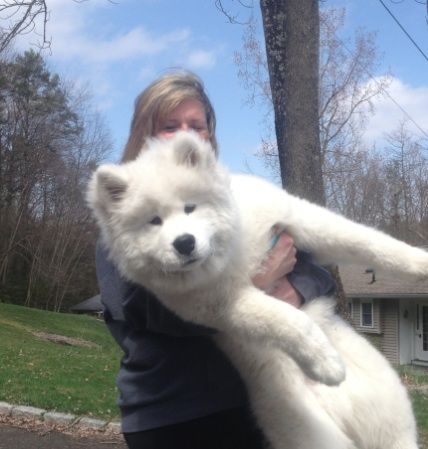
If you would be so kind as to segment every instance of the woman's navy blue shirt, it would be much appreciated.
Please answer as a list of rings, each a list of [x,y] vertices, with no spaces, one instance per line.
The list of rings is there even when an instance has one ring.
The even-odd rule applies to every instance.
[[[246,405],[248,401],[244,385],[239,375],[227,358],[211,340],[212,330],[183,321],[163,306],[149,291],[125,281],[108,258],[106,250],[98,243],[96,256],[97,274],[105,321],[111,333],[124,352],[117,379],[117,384],[120,394],[118,403],[122,414],[122,432],[127,433],[147,430],[187,421],[232,408]],[[314,263],[307,253],[298,253],[295,269],[287,278],[307,302],[317,296],[333,294],[335,290],[335,284],[328,271]]]

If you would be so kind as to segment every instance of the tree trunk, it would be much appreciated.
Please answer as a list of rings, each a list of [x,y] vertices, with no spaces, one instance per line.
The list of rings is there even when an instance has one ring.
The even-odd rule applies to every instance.
[[[318,0],[260,0],[262,14],[270,82],[275,116],[275,124],[282,183],[289,192],[325,206],[325,194],[322,173],[322,162],[319,123],[319,11]],[[339,313],[346,318],[347,302],[337,266],[329,269],[336,282]]]
[[[325,200],[322,176],[319,128],[319,15],[318,0],[261,0],[260,4],[262,13],[269,73],[275,116],[275,124],[282,182],[284,187],[292,193],[323,205]]]

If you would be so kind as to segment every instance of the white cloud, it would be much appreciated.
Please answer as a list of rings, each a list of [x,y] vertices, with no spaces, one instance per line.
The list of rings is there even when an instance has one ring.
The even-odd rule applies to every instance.
[[[48,38],[51,42],[50,54],[52,60],[63,65],[72,64],[84,65],[88,67],[97,66],[98,70],[108,70],[109,66],[116,63],[133,62],[151,66],[154,61],[147,58],[160,55],[165,64],[185,66],[195,70],[202,69],[212,69],[216,64],[216,51],[197,49],[190,28],[180,27],[161,33],[150,31],[143,25],[126,28],[110,21],[104,21],[98,22],[97,18],[107,11],[109,16],[114,13],[115,5],[106,0],[92,0],[88,2],[77,2],[69,0],[50,0],[48,4],[49,10],[49,18],[46,29]],[[15,47],[21,51],[41,41],[41,34],[43,30],[42,17],[39,16],[34,32],[19,37]]]
[[[141,57],[147,55],[154,55],[166,50],[169,46],[186,41],[190,35],[190,31],[186,29],[177,29],[163,35],[157,35],[150,33],[142,26],[135,27],[112,35],[110,31],[97,26],[97,22],[92,18],[96,17],[95,6],[94,2],[89,9],[82,7],[86,5],[68,1],[67,5],[63,4],[63,0],[57,0],[51,11],[50,30],[54,38],[52,44],[52,51],[55,58],[66,60],[75,58],[88,63],[112,63]],[[106,7],[106,1],[102,3],[98,2],[98,7]]]
[[[53,47],[56,57],[67,59],[77,57],[87,62],[100,63],[107,63],[138,58],[147,55],[154,55],[166,50],[170,45],[184,41],[188,38],[190,34],[188,30],[180,30],[158,37],[150,35],[143,27],[137,27],[125,33],[106,40],[91,38],[87,36],[80,36],[71,38],[65,35],[55,37],[55,41]]]
[[[199,69],[203,68],[205,69],[209,69],[215,66],[216,62],[216,57],[214,51],[196,50],[190,53],[187,58],[187,63],[190,68],[195,69]]]
[[[167,67],[184,66],[195,70],[212,68],[216,63],[216,53],[208,49],[198,50],[197,43],[200,39],[194,36],[189,28],[180,24],[171,27],[162,32],[147,21],[135,21],[133,25],[123,20],[115,20],[116,8],[123,7],[126,0],[121,0],[121,4],[116,5],[106,0],[93,0],[86,2],[78,2],[70,0],[48,0],[49,20],[47,24],[47,37],[52,39],[50,51],[44,53],[51,69],[55,72],[80,84],[89,86],[99,109],[106,111],[111,110],[121,102],[128,91],[134,94],[133,86],[143,86]],[[16,48],[19,52],[25,50],[41,38],[33,32],[19,38]],[[35,30],[40,34],[44,28],[39,20]],[[140,8],[142,0],[135,0]],[[144,0],[144,2],[155,2],[159,0]]]
[[[111,63],[139,58],[150,55],[155,55],[166,51],[170,48],[187,42],[191,35],[188,28],[179,28],[163,34],[151,33],[143,26],[139,26],[126,30],[112,32],[98,25],[96,18],[101,9],[115,6],[105,0],[92,0],[88,2],[74,2],[70,0],[50,0],[48,4],[49,10],[49,18],[46,29],[47,38],[52,40],[51,45],[51,52],[54,59],[64,61],[77,60],[81,63]],[[34,32],[19,37],[16,43],[17,49],[23,50],[34,44],[41,43],[43,30],[42,17],[39,15]]]
[[[389,96],[385,93],[376,97],[373,101],[373,105],[375,109],[374,115],[369,119],[365,137],[367,141],[373,141],[382,139],[388,134],[395,130],[401,122],[407,121],[409,129],[418,136],[422,136],[421,132],[406,116],[399,106],[406,111],[409,116],[416,122],[418,126],[428,134],[428,86],[420,86],[416,87],[406,84],[397,78],[392,78],[391,82],[387,90]],[[379,78],[376,82],[381,80]]]

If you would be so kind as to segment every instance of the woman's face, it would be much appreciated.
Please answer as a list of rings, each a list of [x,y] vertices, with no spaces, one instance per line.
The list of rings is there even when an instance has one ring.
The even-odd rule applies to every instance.
[[[162,121],[158,125],[156,132],[156,137],[168,138],[172,137],[176,131],[193,131],[200,135],[203,139],[208,140],[209,138],[209,133],[204,106],[201,102],[195,99],[189,99],[182,102]]]

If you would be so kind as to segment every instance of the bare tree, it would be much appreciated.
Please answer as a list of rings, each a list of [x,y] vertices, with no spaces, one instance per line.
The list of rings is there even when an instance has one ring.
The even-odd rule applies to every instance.
[[[91,109],[89,99],[85,91],[78,92],[69,85],[65,86],[57,75],[51,74],[47,69],[42,57],[34,52],[28,52],[0,65],[0,76],[4,80],[0,88],[0,289],[3,294],[14,291],[14,302],[57,310],[63,309],[71,299],[95,292],[95,277],[93,272],[94,226],[84,205],[85,183],[94,167],[104,158],[111,147],[109,135],[100,116]]]
[[[327,177],[326,187],[329,194],[329,207],[334,209],[353,220],[377,227],[383,227],[388,220],[384,205],[384,200],[387,195],[384,174],[384,170],[386,159],[384,155],[374,149],[368,151],[364,149],[354,152],[352,159],[352,169],[349,165],[348,156],[345,154],[338,154],[335,158],[339,167],[346,167],[342,170],[336,168],[334,177]]]
[[[233,5],[229,4],[227,8],[224,5],[222,0],[215,0],[214,4],[219,11],[226,17],[231,24],[243,24],[247,23],[248,17],[242,19],[242,9],[249,11],[249,17],[253,16],[252,15],[252,10],[254,6],[253,0],[246,0],[248,1],[241,0],[237,0],[237,8],[233,11],[229,8]]]
[[[372,148],[370,151],[363,149],[354,152],[352,166],[352,170],[337,171],[335,176],[331,183],[327,182],[327,189],[330,193],[329,200],[329,205],[350,218],[382,229],[396,237],[416,245],[427,245],[428,241],[428,150],[426,140],[416,138],[408,129],[407,125],[404,121],[391,133],[386,138],[386,142],[381,149]],[[339,162],[339,165],[348,165],[347,161]]]
[[[408,130],[405,122],[402,122],[395,131],[389,134],[385,151],[389,158],[385,164],[386,180],[388,188],[385,207],[388,211],[390,219],[387,225],[391,233],[400,238],[414,244],[428,244],[428,238],[427,224],[428,220],[428,150],[426,140],[415,138]]]
[[[49,19],[48,0],[0,0],[0,19],[5,25],[0,27],[0,54],[9,47],[15,38],[20,35],[31,34],[38,36],[38,41],[34,44],[40,49],[45,49],[50,48],[51,40],[47,34],[47,26]],[[90,0],[68,0],[77,3],[83,3]],[[105,0],[111,3],[116,3],[112,0]]]
[[[40,47],[45,48],[50,45],[50,41],[47,37],[46,32],[46,26],[48,19],[48,14],[47,5],[45,0],[4,0],[0,2],[0,19],[5,23],[7,23],[6,27],[0,27],[0,53],[2,53],[18,35],[26,34],[36,32],[41,38]],[[41,31],[38,30],[37,21],[40,17],[42,23],[41,27]]]
[[[355,171],[354,157],[357,153],[366,121],[372,109],[371,104],[372,99],[387,87],[388,77],[373,81],[370,74],[375,68],[379,57],[376,51],[374,34],[358,32],[353,41],[345,41],[338,37],[345,18],[345,9],[329,9],[321,11],[320,18],[320,91],[319,124],[323,178],[326,185],[326,198],[328,203],[334,187],[334,181],[338,174]],[[235,61],[238,67],[238,76],[248,92],[248,102],[264,107],[267,116],[263,124],[266,131],[263,140],[260,155],[275,177],[279,172],[278,152],[275,138],[272,134],[270,124],[272,120],[273,107],[266,56],[260,40],[257,34],[258,29],[256,21],[252,18],[246,26],[243,38],[243,49],[235,54]]]

